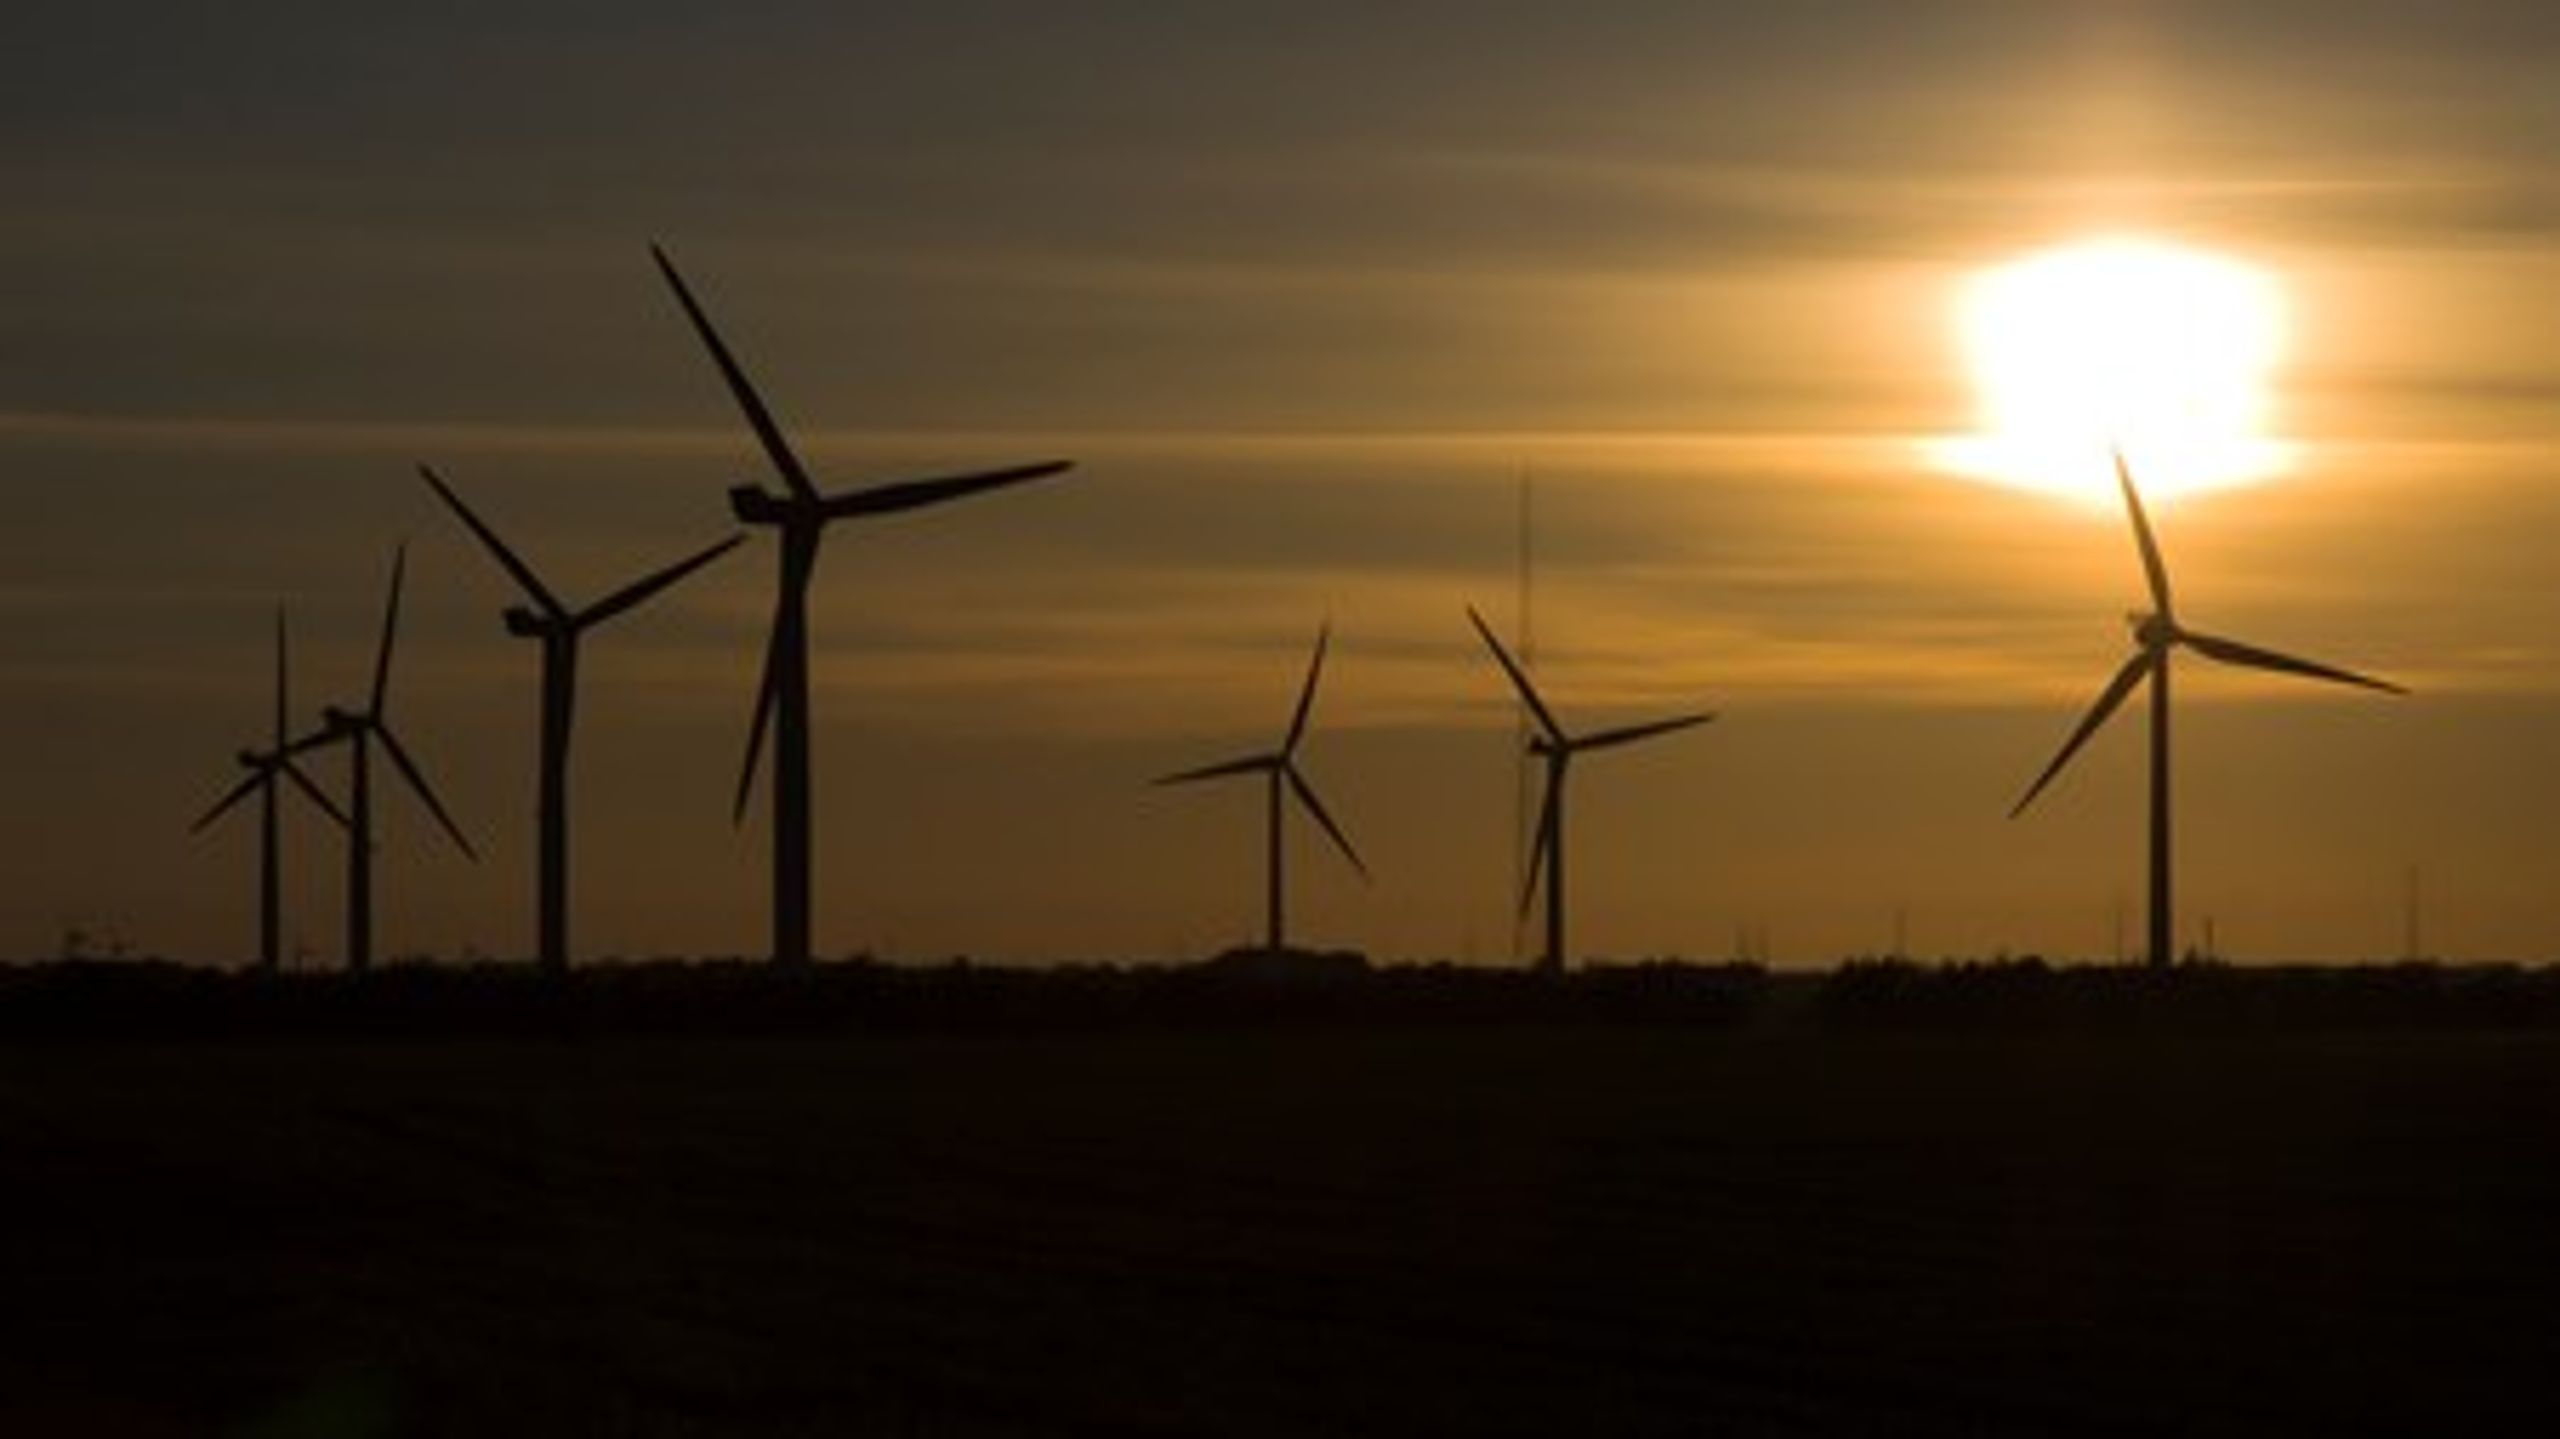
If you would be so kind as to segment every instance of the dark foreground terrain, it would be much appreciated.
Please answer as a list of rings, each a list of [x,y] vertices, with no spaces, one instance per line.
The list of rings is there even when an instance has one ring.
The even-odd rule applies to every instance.
[[[1287,1432],[2238,1431],[2553,1432],[2560,1394],[2560,1032],[2311,1026],[2291,1031],[1496,1023],[727,1037],[94,1038],[0,1045],[0,1434],[166,1434]]]

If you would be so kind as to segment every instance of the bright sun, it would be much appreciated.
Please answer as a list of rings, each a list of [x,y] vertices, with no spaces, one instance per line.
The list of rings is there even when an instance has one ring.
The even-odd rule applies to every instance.
[[[2149,496],[2161,497],[2254,482],[2287,468],[2294,448],[2267,435],[2270,378],[2284,348],[2286,316],[2280,287],[2268,273],[2223,256],[2148,239],[2111,236],[2035,253],[1977,274],[1960,290],[1956,334],[1979,397],[1980,432],[1929,442],[1931,461],[1963,476],[2114,505],[2110,449],[2120,446]]]

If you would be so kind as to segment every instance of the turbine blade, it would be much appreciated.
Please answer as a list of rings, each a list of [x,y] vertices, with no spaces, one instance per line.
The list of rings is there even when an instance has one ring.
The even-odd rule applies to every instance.
[[[1565,732],[1539,696],[1529,678],[1497,638],[1482,616],[1470,604],[1466,612],[1471,622],[1549,738],[1560,744],[1568,742]]]
[[[1283,761],[1282,769],[1296,795],[1364,880],[1370,879],[1369,871],[1347,837],[1323,805],[1311,786],[1294,766]]]
[[[988,490],[1012,486],[1065,472],[1073,466],[1073,460],[1053,460],[990,471],[884,484],[831,497],[821,502],[821,512],[830,519],[884,514],[946,502]]]
[[[1717,717],[1713,712],[1700,712],[1663,720],[1641,723],[1602,731],[1572,742],[1570,748],[1576,751],[1602,749],[1635,742],[1660,735],[1709,723]]]
[[[2395,683],[2309,660],[2287,655],[2216,636],[2182,631],[2179,637],[2190,646],[2209,657],[2231,664],[2285,673],[2402,695],[2409,693],[2406,688]]]
[[[376,723],[373,730],[406,782],[465,856],[477,862],[476,851],[454,821],[394,732],[386,726]]]
[[[781,478],[799,500],[817,501],[819,493],[763,401],[662,247],[653,244],[650,249],[656,264],[688,316],[698,336],[712,356],[736,402],[762,444]]]
[[[405,564],[405,540],[396,550],[392,570],[368,709],[368,715],[379,718],[385,706],[400,607]]]
[[[783,638],[779,614],[770,633],[740,775],[733,802],[733,824],[742,823],[747,810],[766,734],[770,727],[777,698]]]
[[[599,623],[630,610],[744,542],[744,534],[734,534],[728,538],[611,593],[575,616],[575,622],[582,627]]]
[[[533,570],[453,491],[434,469],[421,463],[418,472],[528,596],[548,614],[558,618],[565,614],[565,608],[540,580]]]
[[[1328,620],[1319,630],[1308,671],[1280,752],[1283,757],[1293,754],[1305,731],[1329,643],[1330,624]]]
[[[280,756],[275,760],[276,770],[287,777],[305,797],[332,819],[343,829],[348,828],[351,822],[346,815],[290,757]]]
[[[2114,464],[2135,533],[2155,609],[2165,619],[2173,614],[2170,584],[2166,568],[2123,453],[2119,450],[2114,453]]]
[[[2122,703],[2130,693],[2150,672],[2157,659],[2155,651],[2144,649],[2132,656],[2114,677],[2061,749],[2012,809],[2009,816],[2014,819],[2026,809],[2088,739]]]
[[[1555,841],[1557,786],[1550,782],[1541,804],[1540,816],[1534,835],[1530,861],[1520,897],[1520,915],[1523,919],[1529,914],[1541,879],[1548,862],[1550,849]]]
[[[279,755],[286,757],[311,752],[345,740],[348,736],[345,730],[324,726],[292,740],[279,749]]]
[[[1251,757],[1218,763],[1157,777],[1150,783],[1160,786],[1194,782],[1242,774],[1267,771],[1281,761],[1277,755],[1257,755]]]
[[[253,770],[205,810],[189,827],[190,835],[202,832],[224,813],[258,790],[268,777],[265,770]]]

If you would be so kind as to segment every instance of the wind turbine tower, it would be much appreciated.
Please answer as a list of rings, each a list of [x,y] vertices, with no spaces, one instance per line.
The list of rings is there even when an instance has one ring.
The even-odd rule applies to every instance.
[[[2117,453],[2114,466],[2146,576],[2152,609],[2127,615],[2136,648],[2050,762],[2011,809],[2012,819],[2024,812],[2086,742],[2139,686],[2149,682],[2150,709],[2148,962],[2156,968],[2170,965],[2174,956],[2170,803],[2171,656],[2182,647],[2218,662],[2395,694],[2408,692],[2394,683],[2187,628],[2174,611],[2169,575],[2126,461]]]
[[[537,816],[538,838],[537,881],[538,962],[547,973],[564,974],[569,964],[567,774],[574,713],[579,642],[587,630],[631,610],[734,548],[745,538],[737,534],[631,582],[583,608],[572,609],[428,466],[420,465],[420,475],[520,588],[528,602],[509,607],[502,618],[509,634],[541,643],[541,696]]]
[[[285,617],[281,606],[276,613],[274,635],[275,669],[271,740],[267,750],[239,750],[236,761],[248,773],[195,820],[190,833],[200,833],[253,792],[260,797],[259,969],[270,974],[277,972],[281,962],[281,849],[277,787],[279,780],[288,782],[344,829],[348,818],[293,760],[288,745],[289,682]]]
[[[345,915],[347,931],[346,962],[352,972],[369,970],[372,958],[373,865],[374,849],[370,769],[371,748],[378,741],[403,780],[461,852],[476,861],[477,855],[388,721],[389,686],[405,568],[405,544],[396,551],[369,696],[363,709],[353,710],[334,705],[324,708],[322,728],[286,746],[288,755],[335,744],[346,745],[349,757],[347,897]]]
[[[1529,740],[1528,751],[1543,761],[1545,772],[1542,804],[1527,877],[1519,901],[1525,914],[1543,873],[1546,894],[1545,945],[1536,967],[1547,973],[1560,973],[1566,961],[1566,892],[1565,789],[1572,759],[1579,754],[1622,746],[1713,721],[1714,713],[1700,712],[1578,735],[1567,732],[1546,704],[1523,668],[1515,661],[1477,611],[1470,607],[1466,615],[1536,721],[1539,731]]]
[[[920,508],[1058,474],[1072,467],[1072,461],[1053,460],[992,471],[898,482],[827,495],[817,487],[763,401],[664,250],[652,245],[652,256],[782,483],[780,493],[750,483],[729,491],[732,512],[742,524],[774,530],[780,544],[776,606],[733,814],[743,820],[767,730],[773,733],[774,771],[770,794],[772,821],[772,958],[781,967],[805,966],[812,959],[812,887],[813,841],[807,602],[822,536],[829,523]]]
[[[1364,881],[1369,878],[1367,867],[1297,765],[1296,752],[1305,734],[1328,646],[1329,626],[1319,631],[1310,665],[1289,725],[1279,748],[1160,777],[1155,785],[1176,785],[1254,773],[1264,777],[1266,801],[1266,952],[1276,956],[1284,951],[1287,939],[1284,874],[1286,792],[1294,794]]]

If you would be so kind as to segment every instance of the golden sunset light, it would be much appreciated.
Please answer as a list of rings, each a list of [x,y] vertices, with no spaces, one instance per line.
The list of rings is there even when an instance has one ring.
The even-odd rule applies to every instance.
[[[2273,391],[2289,338],[2285,293],[2274,274],[2228,256],[2140,236],[2103,236],[2041,251],[1985,269],[1966,281],[1953,306],[1956,347],[1979,401],[1978,431],[1931,443],[1933,461],[1963,475],[2109,507],[2116,503],[2110,455],[2121,449],[2159,499],[2253,483],[2283,473],[2293,448],[2272,432]]]

